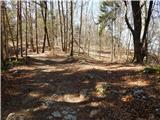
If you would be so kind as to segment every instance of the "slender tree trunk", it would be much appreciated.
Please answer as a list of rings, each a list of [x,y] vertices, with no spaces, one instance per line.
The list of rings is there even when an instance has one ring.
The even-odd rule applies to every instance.
[[[68,17],[69,19],[68,15],[69,16],[68,3],[68,1],[66,1],[66,51],[68,51],[68,47],[67,49],[69,41],[69,22]]]
[[[47,6],[47,2],[45,1],[41,1],[41,11],[44,23],[44,40],[43,44],[42,53],[44,53],[45,47],[46,38],[47,39],[49,50],[51,46],[50,47],[49,35],[48,37],[47,23],[47,8],[48,10]],[[43,9],[44,9],[44,10],[43,11]]]
[[[63,36],[62,23],[61,13],[60,6],[60,1],[58,0],[58,8],[59,14],[60,26],[60,30],[61,42],[63,52],[64,51],[63,47],[64,48]]]
[[[71,2],[70,10],[71,8],[71,15],[70,13],[71,17],[71,49],[70,56],[73,56],[73,43],[74,45],[73,41],[74,43],[73,38],[74,40],[73,35],[73,1],[71,0],[70,4]]]
[[[20,7],[19,10],[19,21],[20,19],[19,23],[20,23],[19,25],[20,29],[19,27],[20,33],[20,38],[21,52],[21,57],[23,57],[23,48],[22,35],[22,1],[19,1],[20,6],[18,7]]]
[[[17,52],[16,55],[17,61],[18,59],[19,49],[18,51],[19,47],[19,1],[17,1],[17,39],[16,37],[17,41],[16,52]]]
[[[113,31],[114,27],[114,24],[112,20],[112,35],[111,48],[111,62],[115,61],[114,60],[114,40],[113,35],[114,29]]]
[[[26,34],[25,38],[26,36],[25,45],[26,45],[25,48],[25,61],[27,64],[27,54],[28,42],[28,38],[27,40],[28,34],[27,35],[28,29],[28,15],[27,4],[27,0],[26,3]]]
[[[55,22],[54,18],[55,20],[54,15],[54,6],[53,1],[50,1],[51,10],[51,14],[52,28],[52,36],[53,42],[52,47],[54,50],[55,40],[55,33],[54,30],[55,26],[54,23],[55,25],[54,21]]]
[[[4,47],[5,35],[3,33],[5,32],[4,19],[4,13],[5,3],[6,2],[2,1],[1,6],[1,24],[2,22],[1,27],[1,66],[4,67],[6,63],[5,62],[5,58]]]
[[[45,9],[45,31],[47,39],[47,41],[49,49],[51,48],[49,47],[51,47],[48,33],[47,24],[47,16],[48,8],[47,3],[48,2],[44,1]]]
[[[66,34],[65,29],[66,31],[65,22],[65,17],[64,13],[63,0],[61,3],[62,12],[63,20],[63,41],[64,43],[63,50],[66,51]]]
[[[82,19],[83,15],[82,17],[83,9],[83,0],[81,2],[81,9],[80,18],[80,22],[79,35],[79,45],[80,47],[81,46],[81,37],[82,25],[83,24],[82,21],[83,17]],[[78,54],[79,52],[80,54],[80,48],[79,46]]]
[[[16,51],[16,47],[15,46],[13,34],[11,28],[8,16],[6,6],[5,9],[6,21],[8,25],[9,32],[11,37],[12,45],[13,43],[14,54],[18,53]]]
[[[35,22],[36,34],[36,50],[37,54],[39,54],[38,43],[38,39],[37,26],[37,3],[35,3]]]
[[[90,54],[90,46],[91,42],[88,36],[90,36],[90,31],[88,31],[87,41],[88,43],[88,57]],[[91,27],[92,26],[88,27],[91,28]]]
[[[4,28],[5,39],[4,43],[5,57],[5,61],[7,62],[9,57],[8,52],[8,35],[7,26],[5,14],[5,8],[3,12],[4,12],[4,16],[3,14],[4,18],[4,22],[5,30]]]
[[[35,49],[33,41],[33,32],[32,19],[32,15],[31,11],[32,13],[31,8],[31,3],[30,2],[32,1],[29,1],[29,10],[30,14],[29,19],[30,33],[30,41],[31,47],[34,53],[35,51]]]

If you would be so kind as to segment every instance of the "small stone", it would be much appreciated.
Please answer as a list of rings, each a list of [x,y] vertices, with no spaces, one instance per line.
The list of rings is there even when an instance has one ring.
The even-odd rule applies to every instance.
[[[157,112],[160,111],[160,109],[158,108],[155,109]]]
[[[62,113],[63,114],[65,115],[69,113],[65,110],[63,110]]]
[[[30,109],[26,109],[26,112],[32,111]]]
[[[65,116],[64,115],[64,120],[77,120],[77,117],[73,115],[69,114]]]
[[[76,114],[76,111],[72,111],[69,113],[73,114]]]
[[[18,72],[20,71],[16,70],[12,73],[14,74],[18,74]]]
[[[53,116],[59,118],[61,117],[61,115],[59,111],[56,111],[52,113]]]
[[[98,107],[100,103],[96,102],[92,102],[91,101],[90,106],[94,107]]]
[[[91,74],[87,74],[85,77],[89,79],[93,79],[94,77],[95,76]]]
[[[92,110],[90,113],[89,117],[91,118],[95,116],[99,111],[100,110]]]
[[[52,120],[53,118],[53,116],[48,116],[47,118],[48,120]]]
[[[56,94],[51,95],[54,97],[55,97],[58,95]]]
[[[146,97],[144,96],[141,98],[146,99]]]
[[[134,91],[134,95],[139,95],[144,93],[144,90],[140,89],[142,90],[136,90]]]
[[[41,101],[43,102],[42,105],[47,107],[50,108],[52,104],[53,106],[54,102],[55,101],[46,100]]]
[[[80,91],[80,97],[83,98],[84,96],[84,99],[87,95],[88,89],[84,89]]]
[[[78,109],[77,107],[77,111],[80,111],[79,107]]]

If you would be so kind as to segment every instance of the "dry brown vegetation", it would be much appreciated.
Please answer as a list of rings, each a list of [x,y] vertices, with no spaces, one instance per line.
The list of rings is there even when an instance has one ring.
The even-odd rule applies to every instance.
[[[122,64],[114,63],[110,64],[102,61],[96,61],[92,59],[88,59],[83,57],[78,57],[72,58],[61,52],[57,55],[51,55],[48,51],[43,54],[37,55],[33,55],[27,59],[29,59],[28,65],[24,65],[16,66],[10,69],[6,72],[2,73],[2,119],[6,119],[7,116],[11,113],[19,119],[32,120],[30,119],[43,120],[51,119],[56,120],[67,119],[65,115],[70,115],[70,120],[117,120],[160,120],[160,103],[159,105],[160,97],[160,78],[158,74],[144,74],[142,71],[144,67],[140,65],[128,64]],[[55,116],[58,115],[54,112],[58,112],[61,116]]]

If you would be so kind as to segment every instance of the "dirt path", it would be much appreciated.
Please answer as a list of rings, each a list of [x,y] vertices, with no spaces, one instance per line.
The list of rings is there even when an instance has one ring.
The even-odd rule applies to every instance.
[[[160,77],[157,75],[152,75],[144,74],[139,71],[144,68],[141,66],[137,66],[130,64],[125,65],[121,64],[110,64],[82,59],[77,59],[67,58],[66,55],[52,56],[47,55],[49,54],[43,54],[39,55],[34,55],[29,58],[29,63],[27,66],[25,65],[18,66],[11,69],[7,72],[2,74],[2,119],[6,119],[7,116],[13,116],[20,120],[159,120],[160,118]]]

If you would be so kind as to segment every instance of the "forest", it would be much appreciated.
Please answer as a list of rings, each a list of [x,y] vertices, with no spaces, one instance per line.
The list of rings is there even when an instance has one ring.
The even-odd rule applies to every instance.
[[[1,10],[1,16],[0,20],[1,32],[1,118],[3,120],[160,120],[160,0],[138,0],[136,1],[128,0],[54,0],[0,0]]]

